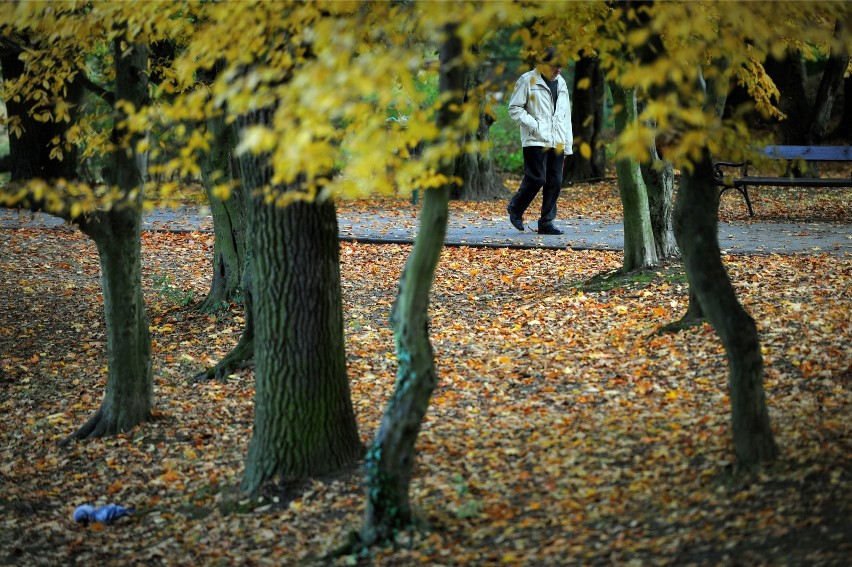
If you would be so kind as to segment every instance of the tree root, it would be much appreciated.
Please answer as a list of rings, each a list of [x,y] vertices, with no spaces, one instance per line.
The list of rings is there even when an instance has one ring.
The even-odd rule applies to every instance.
[[[66,446],[75,440],[93,439],[117,434],[127,429],[119,426],[114,419],[110,418],[101,406],[88,420],[87,422],[76,431],[58,442],[58,446]],[[140,421],[140,423],[150,418],[150,415]]]
[[[198,374],[194,377],[194,381],[199,382],[204,382],[212,380],[223,381],[234,371],[249,367],[253,365],[254,345],[253,337],[246,339],[245,332],[238,344],[223,358],[214,366]]]
[[[664,334],[675,333],[702,325],[705,321],[705,319],[701,317],[694,317],[687,313],[680,319],[664,325],[658,329],[656,334],[660,335]]]

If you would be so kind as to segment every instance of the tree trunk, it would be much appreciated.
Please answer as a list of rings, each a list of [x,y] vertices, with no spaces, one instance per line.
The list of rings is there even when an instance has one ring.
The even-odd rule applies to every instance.
[[[732,427],[736,455],[739,468],[749,469],[775,458],[778,452],[771,429],[763,386],[763,366],[757,329],[753,319],[740,304],[722,261],[717,236],[718,227],[717,198],[718,190],[713,181],[710,153],[705,150],[702,160],[696,164],[692,172],[685,171],[676,204],[676,217],[677,237],[683,256],[690,287],[695,293],[705,315],[721,338],[728,358]]]
[[[812,114],[805,140],[807,145],[815,145],[820,143],[826,136],[834,102],[843,83],[845,73],[849,64],[850,58],[849,54],[833,45],[822,75]],[[841,40],[847,32],[844,29],[845,23],[838,20],[835,25],[835,38]]]
[[[250,254],[248,254],[239,289],[241,290],[242,296],[245,322],[240,339],[236,345],[219,361],[212,367],[196,375],[194,379],[199,382],[214,379],[222,381],[235,371],[252,365],[254,358],[254,325],[252,313],[253,307],[253,283]]]
[[[254,495],[268,481],[290,482],[339,470],[355,462],[363,453],[352,406],[346,371],[340,277],[338,229],[334,204],[330,200],[319,202],[296,201],[285,207],[266,202],[263,195],[253,195],[249,205],[250,249],[253,302],[252,311],[256,386],[254,427],[246,461],[242,490]],[[244,155],[240,164],[246,195],[269,184],[272,170],[266,155]],[[240,121],[244,125],[272,120],[271,108],[256,112]],[[279,191],[298,189],[278,187]]]
[[[89,219],[81,223],[81,230],[93,239],[98,248],[101,266],[108,354],[108,378],[105,396],[98,411],[72,438],[98,437],[128,430],[149,418],[153,402],[153,384],[150,353],[151,347],[141,283],[141,204],[146,172],[146,155],[137,153],[138,142],[145,136],[140,133],[123,131],[117,118],[111,139],[118,149],[111,156],[111,184],[117,186],[124,200],[113,204],[110,210],[96,213]],[[147,59],[145,45],[132,45],[122,50],[123,39],[119,37],[113,43],[116,77],[115,81],[116,99],[129,101],[135,108],[142,108],[148,103],[146,71]]]
[[[509,192],[502,183],[497,174],[494,162],[486,153],[477,152],[464,154],[457,159],[456,174],[463,180],[462,184],[454,187],[450,198],[471,201],[484,201],[505,197]],[[466,141],[475,136],[477,142],[480,146],[488,141],[490,128],[494,122],[494,118],[484,111],[484,102],[480,108],[478,128],[476,132],[468,135]],[[482,83],[482,68],[476,68],[468,73],[465,83],[465,89],[467,93],[475,92]]]
[[[71,122],[50,120],[44,121],[35,120],[31,114],[30,104],[24,100],[16,101],[12,99],[5,100],[7,117],[18,116],[23,133],[19,138],[14,132],[9,131],[9,156],[5,170],[10,171],[10,182],[23,182],[33,179],[73,179],[77,177],[76,167],[77,165],[76,146],[72,145],[70,150],[63,150],[63,160],[50,158],[50,148],[54,145],[52,140],[57,139],[64,141],[70,123],[74,123],[84,89],[80,80],[75,80],[67,84],[67,100],[70,104]],[[25,63],[19,59],[19,50],[10,50],[0,55],[3,80],[15,82],[26,74]]]
[[[788,48],[783,59],[779,60],[770,56],[765,63],[765,68],[780,92],[779,108],[787,117],[780,122],[781,144],[786,145],[801,145],[809,128],[808,123],[810,112],[809,101],[805,91],[804,81],[805,73],[804,65],[800,52]]]
[[[210,149],[202,164],[202,179],[212,213],[214,229],[213,272],[211,286],[206,298],[196,306],[196,310],[205,311],[215,310],[231,302],[241,294],[241,281],[246,263],[246,232],[247,222],[245,208],[245,199],[241,183],[232,182],[239,179],[237,160],[233,159],[235,144],[235,134],[232,126],[227,124],[223,114],[207,120],[207,129],[212,136]],[[224,201],[215,195],[213,190],[215,186],[222,183],[229,183],[231,187],[230,197]]]
[[[100,408],[85,425],[72,435],[73,438],[99,437],[127,431],[148,419],[153,405],[153,384],[150,351],[150,340],[141,282],[141,208],[129,206],[98,213],[81,228],[96,244],[99,253],[107,338],[108,376],[105,395]]]
[[[619,188],[624,214],[624,254],[623,271],[629,271],[655,265],[658,261],[648,202],[648,194],[641,173],[639,165],[633,158],[617,159],[616,166]],[[615,106],[620,109],[615,116],[616,128],[618,132],[622,132],[637,119],[636,92],[632,89],[625,89],[613,82],[611,88]]]
[[[652,144],[651,151],[653,159],[651,163],[644,163],[640,166],[643,180],[647,189],[650,220],[658,259],[675,257],[680,254],[674,234],[673,222],[674,172],[672,163],[661,158],[657,152],[656,144]]]
[[[830,136],[845,144],[852,142],[852,75],[843,78],[843,107],[841,117],[837,126]]]
[[[424,192],[419,231],[400,282],[400,287],[391,315],[396,341],[398,368],[395,390],[386,410],[380,427],[365,460],[366,508],[364,521],[359,536],[362,543],[368,546],[381,542],[393,541],[397,532],[417,524],[409,499],[409,487],[415,460],[415,442],[437,381],[433,352],[428,333],[428,314],[429,294],[445,237],[448,218],[448,203],[451,187],[446,186]],[[462,102],[464,71],[461,61],[462,45],[454,25],[449,25],[440,52],[440,93],[453,93],[439,111],[437,122],[440,129],[452,129],[457,119],[457,108]],[[445,164],[443,174],[452,174],[452,164]]]
[[[603,128],[603,118],[605,91],[604,86],[604,78],[599,59],[595,56],[584,56],[577,61],[574,74],[574,85],[572,97],[572,122],[574,134],[574,154],[566,157],[563,179],[563,187],[576,182],[582,182],[604,178],[606,171],[606,152],[604,147],[598,143],[598,137]],[[588,144],[591,150],[590,158],[585,158],[579,149],[582,144]]]
[[[342,294],[340,284],[338,231],[334,204],[330,201],[319,203],[296,202],[284,207],[264,203],[262,197],[254,199],[252,219],[252,267],[254,274],[255,369],[256,383],[254,430],[248,453],[243,489],[254,494],[263,483],[275,479],[287,482],[335,471],[353,463],[364,453],[357,431],[347,378],[343,334]]]

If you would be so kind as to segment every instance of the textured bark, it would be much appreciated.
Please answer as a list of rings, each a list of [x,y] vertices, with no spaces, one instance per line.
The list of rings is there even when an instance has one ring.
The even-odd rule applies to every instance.
[[[363,453],[352,406],[346,371],[339,261],[338,230],[335,205],[330,201],[312,203],[297,201],[285,207],[266,202],[262,195],[253,195],[249,207],[250,268],[252,277],[255,374],[255,412],[253,433],[248,452],[242,489],[255,494],[265,482],[288,482],[337,471],[355,462]],[[270,183],[271,171],[268,156],[247,154],[240,159],[241,175],[247,194]],[[255,112],[239,121],[242,126],[271,120],[272,109]],[[298,187],[277,187],[278,191],[294,190]]]
[[[450,186],[425,191],[421,212],[419,232],[404,271],[392,313],[392,323],[396,341],[398,368],[396,386],[379,429],[365,459],[366,508],[365,517],[359,535],[361,543],[368,546],[393,540],[399,531],[417,525],[417,519],[412,511],[409,495],[409,487],[415,461],[415,443],[437,382],[433,351],[428,334],[428,314],[429,294],[446,233]],[[463,88],[464,70],[461,63],[462,45],[453,26],[448,26],[445,40],[440,51],[440,92],[452,94],[439,112],[437,120],[440,129],[451,127],[457,118],[452,106],[460,104]],[[452,164],[443,166],[445,174],[451,173]]]
[[[202,164],[202,179],[212,214],[214,229],[213,273],[210,289],[205,299],[195,307],[201,311],[209,311],[231,302],[241,294],[241,281],[247,261],[246,253],[247,223],[244,192],[241,184],[232,182],[239,179],[238,163],[234,156],[236,141],[233,126],[227,124],[223,115],[207,119],[207,130],[212,136],[210,150]],[[213,189],[217,184],[231,182],[231,197],[224,202],[213,194]]]
[[[674,170],[671,162],[661,159],[657,152],[656,145],[651,148],[653,159],[652,163],[642,164],[641,169],[642,178],[646,186],[651,227],[653,235],[658,259],[674,257],[680,255],[674,235],[673,220],[674,186]]]
[[[101,266],[108,354],[108,379],[105,395],[99,410],[72,438],[96,437],[126,431],[149,418],[153,402],[153,383],[150,354],[151,346],[141,284],[141,203],[146,171],[146,155],[136,153],[141,134],[132,133],[126,144],[130,151],[120,150],[111,155],[110,182],[119,188],[125,199],[114,204],[110,210],[97,212],[80,225],[82,231],[94,240],[99,252]],[[122,38],[114,39],[116,70],[116,99],[130,101],[136,109],[148,104],[146,73],[147,59],[145,46],[133,44],[122,51]],[[117,146],[128,134],[116,126],[112,133],[112,140]]]
[[[572,123],[574,135],[574,155],[566,156],[563,180],[563,187],[575,182],[582,182],[604,178],[606,171],[606,149],[598,143],[598,136],[603,128],[603,118],[605,93],[603,72],[598,58],[593,56],[584,56],[577,61],[574,73],[574,87],[572,97]],[[588,143],[592,152],[590,159],[584,158],[578,148],[582,143]],[[582,89],[577,86],[583,78],[589,81],[589,88]]]
[[[638,163],[633,158],[617,159],[616,168],[619,189],[624,213],[624,253],[623,270],[627,271],[655,265],[658,261],[650,215],[647,192]],[[615,106],[621,109],[615,116],[616,129],[620,132],[637,119],[637,107],[635,90],[623,88],[612,82],[611,89]]]
[[[771,429],[763,386],[763,365],[758,334],[755,322],[738,301],[733,287],[723,264],[717,236],[718,225],[717,196],[718,190],[713,181],[710,154],[705,150],[703,158],[691,172],[685,172],[677,199],[675,212],[678,243],[681,249],[688,279],[707,318],[721,338],[728,358],[732,429],[738,466],[747,470],[775,458],[778,452]]]
[[[83,231],[94,240],[99,251],[107,339],[108,377],[105,394],[100,408],[85,425],[73,434],[73,438],[101,437],[129,430],[148,419],[153,405],[153,384],[150,351],[150,340],[141,282],[141,208],[126,206],[103,213],[97,213],[93,219],[83,227]]]
[[[287,482],[340,470],[360,458],[363,451],[358,435],[347,378],[343,334],[342,298],[340,285],[338,236],[335,207],[332,202],[315,203],[297,202],[283,208],[254,199],[252,225],[252,266],[254,277],[255,374],[256,382],[254,429],[248,453],[243,488],[252,494],[265,482],[275,480]]]

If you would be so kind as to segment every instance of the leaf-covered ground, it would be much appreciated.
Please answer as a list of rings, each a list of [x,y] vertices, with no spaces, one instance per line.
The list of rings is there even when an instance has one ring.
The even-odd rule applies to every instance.
[[[432,528],[424,534],[402,536],[400,548],[376,551],[371,558],[341,558],[336,564],[393,565],[693,565],[847,565],[852,554],[852,268],[849,257],[731,256],[724,257],[740,299],[758,322],[765,356],[767,400],[782,459],[755,475],[734,475],[724,353],[709,325],[667,336],[654,332],[684,312],[687,286],[677,264],[596,292],[582,287],[594,274],[620,266],[619,253],[468,248],[447,248],[439,266],[432,304],[432,334],[441,381],[421,434],[412,497]],[[144,234],[144,281],[153,341],[156,419],[121,437],[56,446],[98,408],[104,389],[106,354],[96,250],[77,230],[0,230],[0,565],[279,565],[314,559],[336,546],[361,520],[362,496],[358,470],[268,494],[262,502],[243,501],[237,492],[252,424],[252,371],[246,369],[223,383],[194,383],[191,376],[226,353],[237,340],[243,320],[239,304],[219,313],[196,313],[181,304],[202,298],[208,287],[212,234]],[[410,249],[403,245],[340,245],[348,358],[353,400],[365,444],[373,437],[394,382],[393,338],[386,322],[399,274]],[[835,196],[815,203],[761,200],[764,215],[850,219],[850,201]],[[70,514],[78,504],[112,502],[136,508],[137,513],[109,527],[75,525]],[[617,202],[608,188],[577,188],[568,210],[617,214]],[[722,215],[745,215],[742,202],[725,196]],[[502,209],[504,202],[463,206]]]

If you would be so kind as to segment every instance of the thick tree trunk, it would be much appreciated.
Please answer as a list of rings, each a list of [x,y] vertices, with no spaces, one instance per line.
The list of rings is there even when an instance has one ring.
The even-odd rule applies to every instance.
[[[683,256],[690,287],[695,293],[706,317],[720,336],[728,357],[732,428],[738,467],[748,469],[777,457],[777,449],[771,429],[763,386],[763,366],[757,329],[753,319],[738,302],[734,289],[722,262],[717,236],[718,225],[717,200],[718,190],[713,181],[711,160],[707,151],[692,172],[685,172],[676,203],[677,237]]]
[[[236,141],[233,126],[226,124],[224,114],[207,120],[207,130],[212,136],[210,150],[202,164],[202,179],[212,213],[214,229],[213,272],[211,286],[206,298],[196,306],[199,311],[213,310],[231,302],[241,294],[241,281],[246,263],[246,237],[247,223],[244,194],[241,184],[232,182],[239,179],[238,165],[233,157]],[[231,196],[224,202],[213,193],[214,186],[228,182],[231,186]]]
[[[598,137],[603,128],[603,118],[605,91],[604,86],[604,78],[599,59],[595,56],[584,56],[577,61],[574,74],[574,85],[572,99],[572,122],[574,134],[574,153],[570,156],[566,156],[563,187],[576,182],[583,182],[603,178],[606,172],[606,152],[604,147],[598,143]],[[591,156],[587,160],[579,149],[582,144],[588,144],[591,150]]]
[[[641,165],[642,178],[647,188],[648,203],[651,226],[658,259],[674,257],[680,255],[674,235],[673,220],[674,186],[674,170],[671,162],[661,159],[654,144],[651,149],[653,162]]]
[[[319,203],[296,202],[282,208],[259,197],[254,199],[251,225],[252,267],[254,275],[255,368],[256,382],[254,429],[248,453],[243,489],[254,494],[264,482],[275,480],[286,482],[340,470],[360,458],[363,450],[358,434],[347,380],[343,333],[342,297],[340,284],[338,231],[334,204],[330,201]]]
[[[658,261],[651,221],[647,192],[638,163],[632,159],[626,158],[617,160],[616,167],[619,188],[624,214],[624,255],[623,270],[627,271],[655,265]],[[637,119],[637,107],[635,90],[623,88],[612,82],[611,89],[615,106],[620,109],[615,118],[617,132],[622,132]]]
[[[148,419],[153,405],[153,384],[150,351],[150,339],[141,283],[141,209],[130,206],[96,214],[82,229],[95,241],[99,253],[106,329],[107,333],[108,377],[105,395],[100,408],[85,425],[72,435],[73,438],[101,437],[129,430]]]
[[[500,197],[504,197],[509,193],[497,175],[494,161],[485,154],[481,153],[470,153],[458,157],[456,174],[463,180],[463,186],[453,198],[468,201],[482,201],[493,200]],[[484,137],[479,140],[487,140],[487,133]],[[483,116],[482,118],[490,120],[490,117]]]
[[[365,517],[359,536],[361,543],[368,546],[381,542],[393,541],[397,532],[417,524],[409,499],[409,487],[415,460],[415,443],[437,382],[433,351],[429,337],[428,313],[429,295],[445,237],[448,218],[448,203],[451,186],[428,190],[424,195],[418,235],[401,279],[399,292],[392,311],[392,323],[396,337],[398,368],[396,386],[379,429],[365,460],[365,479],[367,499]],[[462,102],[464,70],[461,62],[462,44],[455,32],[455,26],[448,26],[447,38],[441,48],[440,92],[452,94],[440,111],[437,119],[439,128],[452,128],[457,118],[455,107]],[[443,166],[445,175],[451,173],[452,164]]]
[[[111,155],[110,182],[120,190],[124,200],[114,203],[109,211],[97,213],[81,224],[81,229],[95,241],[100,256],[107,337],[108,378],[105,396],[98,411],[72,438],[98,437],[128,430],[149,418],[153,402],[153,383],[150,354],[151,346],[141,284],[141,203],[147,166],[147,155],[135,152],[143,133],[122,131],[117,119],[111,141],[120,149]],[[148,102],[146,73],[147,57],[145,45],[131,45],[122,49],[123,39],[117,38],[113,43],[116,68],[116,99],[129,101],[135,109],[144,107]],[[123,147],[119,140],[125,140]]]
[[[780,122],[781,143],[785,145],[799,145],[804,140],[809,127],[810,103],[805,91],[805,70],[801,55],[797,50],[789,49],[782,60],[776,59],[770,56],[765,63],[765,68],[780,92],[779,108],[787,117]]]
[[[256,379],[254,429],[247,456],[242,489],[251,494],[257,493],[264,483],[276,480],[286,482],[337,471],[355,462],[363,453],[352,406],[346,371],[340,277],[338,229],[334,202],[294,202],[285,207],[266,202],[262,194],[252,195],[253,191],[268,186],[273,173],[267,156],[246,153],[240,159],[241,178],[248,198],[250,267],[252,280],[255,375]],[[240,119],[241,128],[256,123],[268,123],[272,118],[272,109],[262,109]],[[299,188],[277,187],[278,191],[295,190]]]

